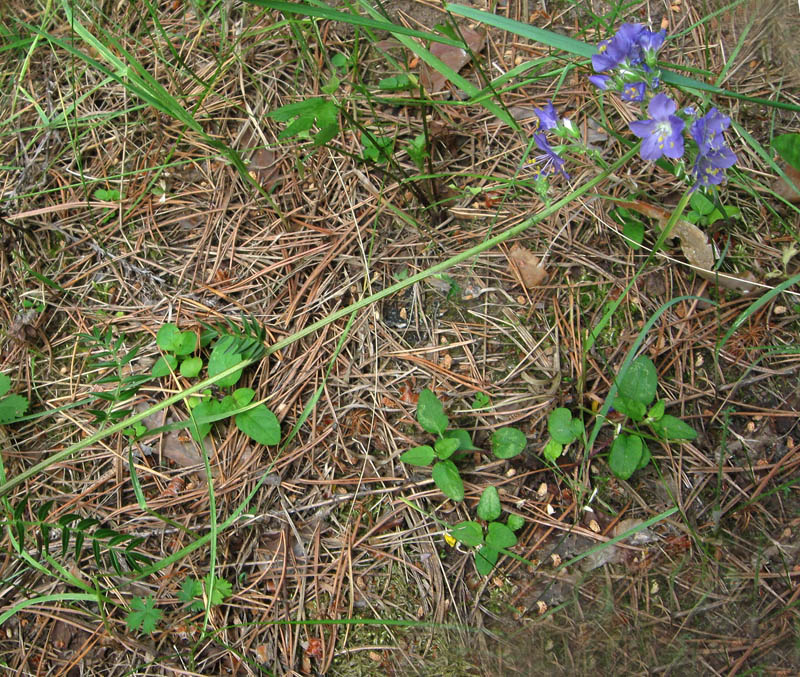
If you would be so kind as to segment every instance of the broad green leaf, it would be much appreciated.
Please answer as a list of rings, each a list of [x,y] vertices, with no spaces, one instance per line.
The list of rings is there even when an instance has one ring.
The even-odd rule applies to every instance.
[[[665,411],[665,402],[662,400],[657,400],[655,404],[648,410],[647,414],[647,418],[652,421],[656,421],[661,419],[664,415]]]
[[[490,403],[490,399],[488,395],[480,391],[475,393],[471,407],[473,409],[482,409],[488,407]]]
[[[476,569],[479,575],[485,576],[490,574],[496,564],[499,557],[499,552],[495,549],[485,544],[476,549],[474,556]]]
[[[421,391],[418,399],[417,410],[417,419],[423,429],[432,434],[440,435],[444,433],[449,422],[448,417],[444,414],[443,405],[432,391],[426,388]]]
[[[208,366],[208,376],[212,377],[224,371],[240,362],[242,358],[241,354],[232,350],[235,340],[233,336],[222,336],[215,344],[209,357]],[[231,386],[236,384],[241,376],[242,370],[240,369],[216,383],[221,387]]]
[[[400,460],[405,463],[415,466],[427,466],[431,464],[435,455],[434,449],[427,445],[421,445],[408,450],[400,455]]]
[[[477,506],[477,514],[479,518],[487,522],[491,522],[495,520],[500,516],[501,510],[501,505],[497,489],[493,486],[488,486],[482,493],[481,497]]]
[[[642,403],[645,407],[651,403],[656,396],[657,382],[657,373],[653,362],[645,355],[639,355],[628,367],[618,380],[618,393],[629,400]]]
[[[160,357],[152,367],[151,374],[154,378],[159,378],[168,375],[178,367],[178,363],[177,358],[173,355],[169,354]]]
[[[561,455],[563,451],[563,445],[551,438],[543,450],[543,454],[546,459],[552,463],[554,463]]]
[[[166,323],[160,327],[156,337],[156,341],[159,348],[166,352],[174,352],[180,340],[180,331],[174,323]]]
[[[194,419],[199,419],[205,417],[211,416],[216,413],[218,406],[218,401],[209,399],[202,401],[193,408],[191,412]],[[207,436],[210,431],[212,424],[208,422],[204,423],[198,423],[193,420],[190,421],[189,430],[192,437],[195,441],[199,443]]]
[[[651,422],[651,426],[658,436],[666,440],[694,440],[697,436],[697,432],[690,426],[680,419],[670,415],[665,414],[660,420]]]
[[[582,437],[584,433],[584,426],[583,421],[577,418],[573,418],[571,422],[570,427],[575,439]]]
[[[176,355],[181,356],[191,354],[195,350],[197,343],[197,336],[194,332],[186,331],[179,334],[176,347],[174,351]]]
[[[444,435],[445,438],[452,438],[458,440],[458,446],[455,451],[468,451],[478,449],[473,445],[471,434],[467,431],[462,429],[448,430]]]
[[[491,440],[492,450],[495,456],[500,459],[510,459],[520,454],[524,449],[526,445],[526,438],[523,432],[517,428],[509,427],[505,427],[497,430],[493,433]]]
[[[507,521],[507,527],[513,531],[516,531],[523,527],[525,522],[524,518],[520,516],[513,514],[509,514]]]
[[[635,421],[640,421],[644,418],[646,411],[646,406],[644,403],[618,395],[614,398],[613,407],[617,412],[629,417]]]
[[[477,522],[471,521],[463,521],[451,527],[451,535],[460,542],[470,547],[474,547],[483,543],[483,531],[481,527]]]
[[[379,80],[378,85],[378,89],[385,91],[396,91],[408,89],[414,86],[408,75],[403,74],[403,75],[389,77]]]
[[[249,404],[253,399],[255,395],[255,391],[251,388],[243,387],[235,390],[232,394],[232,396],[238,406],[243,407]]]
[[[623,480],[627,480],[639,466],[643,451],[643,446],[642,441],[639,437],[634,435],[620,434],[614,441],[611,448],[608,461],[611,469],[615,476]]]
[[[7,424],[23,416],[29,404],[27,399],[17,394],[10,394],[0,400],[0,424]]]
[[[707,198],[704,194],[699,191],[692,192],[690,199],[689,204],[699,215],[704,216],[711,214],[715,208],[713,202]]]
[[[252,409],[250,409],[235,416],[235,422],[240,431],[241,431],[260,444],[267,446],[279,444],[281,438],[280,425],[275,414],[268,409],[265,405],[261,404]]]
[[[773,148],[784,161],[795,169],[800,171],[800,134],[796,133],[790,133],[776,137],[773,141]]]
[[[412,141],[407,144],[405,148],[409,156],[419,170],[423,170],[425,163],[425,159],[429,156],[426,139],[424,134],[418,134]],[[488,405],[488,396],[481,392],[476,394],[475,401],[482,402],[485,398],[485,403],[477,406],[473,403],[473,408],[481,408]],[[483,399],[479,400],[477,395],[481,395]]]
[[[437,440],[435,443],[434,449],[437,457],[444,460],[450,457],[459,447],[459,440],[454,437],[444,437]]]
[[[11,380],[9,376],[4,373],[0,373],[0,396],[5,395],[10,389],[11,384]]]
[[[180,365],[180,374],[186,378],[192,378],[197,376],[200,372],[204,363],[200,357],[191,357],[193,358],[188,358],[182,361]]]
[[[638,465],[636,469],[640,470],[646,467],[649,463],[651,459],[651,453],[649,449],[647,444],[643,441],[641,458]]]
[[[488,526],[488,531],[486,537],[486,544],[492,548],[499,550],[512,547],[517,544],[517,539],[514,532],[505,525],[499,522],[491,522]]]
[[[464,487],[457,468],[452,461],[447,460],[435,463],[432,470],[432,475],[434,482],[443,494],[455,501],[461,501],[464,497]]]
[[[641,221],[631,219],[624,222],[622,234],[627,238],[632,249],[637,250],[639,249],[644,239],[645,230],[644,225]]]
[[[567,445],[573,442],[575,439],[574,431],[572,427],[572,414],[567,408],[559,407],[554,410],[548,417],[548,431],[553,440],[563,445]]]

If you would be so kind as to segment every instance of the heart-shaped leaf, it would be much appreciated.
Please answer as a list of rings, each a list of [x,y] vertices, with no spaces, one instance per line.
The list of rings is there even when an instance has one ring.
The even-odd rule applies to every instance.
[[[268,409],[265,405],[262,404],[239,414],[235,416],[235,421],[238,428],[256,442],[265,446],[278,444],[281,438],[280,425],[275,414]]]
[[[471,521],[464,521],[454,525],[451,529],[452,536],[462,543],[470,547],[474,547],[483,543],[483,531],[481,527],[477,522]]]
[[[653,362],[645,355],[639,355],[628,367],[618,380],[618,393],[628,399],[648,406],[655,398],[657,386],[657,373]]]
[[[611,469],[615,476],[623,480],[629,479],[633,473],[638,467],[641,459],[643,446],[642,441],[639,437],[634,435],[620,434],[614,441],[611,448],[608,461]]]
[[[486,541],[487,545],[497,550],[512,547],[517,544],[517,539],[513,531],[504,524],[497,522],[491,522],[488,527],[488,531],[486,537]]]
[[[494,567],[499,557],[499,552],[495,549],[485,544],[475,551],[475,561],[476,569],[480,575],[485,576],[490,574]]]
[[[510,459],[520,454],[524,449],[526,445],[526,438],[523,432],[517,428],[509,427],[497,429],[493,434],[491,440],[492,450],[495,456],[500,459]]]
[[[559,407],[554,410],[548,417],[548,431],[552,439],[563,445],[567,445],[574,441],[575,437],[574,430],[572,427],[572,414],[567,408]]]
[[[680,419],[670,415],[666,414],[660,420],[651,422],[652,429],[661,437],[666,440],[694,440],[697,436],[697,432],[690,426]]]

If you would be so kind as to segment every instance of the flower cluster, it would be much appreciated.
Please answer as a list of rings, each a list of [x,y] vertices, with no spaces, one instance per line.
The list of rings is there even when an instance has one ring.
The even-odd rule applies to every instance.
[[[563,167],[565,161],[549,144],[545,132],[550,131],[560,136],[574,136],[572,123],[566,119],[559,121],[558,116],[550,100],[544,108],[534,110],[538,119],[538,130],[533,136],[536,146],[542,153],[536,156],[529,162],[537,168],[535,180],[559,171],[567,180],[569,176]]]
[[[640,155],[646,161],[656,161],[663,157],[677,160],[683,158],[685,150],[684,135],[688,119],[693,120],[688,131],[697,148],[697,153],[689,173],[694,180],[693,189],[721,184],[725,177],[725,171],[737,162],[736,156],[726,143],[723,134],[730,124],[730,119],[714,108],[701,117],[693,107],[687,107],[678,115],[676,102],[663,93],[655,93],[647,106],[648,119],[629,122],[630,131],[642,140]],[[598,53],[592,56],[592,64],[597,74],[588,78],[599,89],[617,91],[623,100],[644,104],[649,92],[658,88],[660,81],[660,73],[656,61],[656,54],[665,41],[665,31],[653,32],[641,24],[625,23],[614,36],[597,44]]]
[[[641,24],[624,23],[612,38],[600,42],[597,47],[598,53],[592,56],[592,64],[596,74],[588,79],[600,89],[618,91],[623,100],[639,102],[643,100],[648,89],[656,89],[660,83],[659,73],[656,63],[656,54],[663,44],[666,36],[665,31],[653,32]]]

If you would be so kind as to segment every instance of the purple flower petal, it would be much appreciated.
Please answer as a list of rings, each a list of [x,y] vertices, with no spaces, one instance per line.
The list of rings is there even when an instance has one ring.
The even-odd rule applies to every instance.
[[[628,83],[624,85],[621,95],[621,99],[625,101],[639,102],[643,100],[645,95],[646,87],[647,86],[645,82],[636,82],[632,83]]]
[[[611,79],[610,76],[602,75],[592,75],[594,76],[589,76],[588,80],[597,87],[602,90],[606,90],[608,87],[608,83]]]
[[[550,100],[547,105],[542,109],[534,109],[534,111],[538,117],[541,129],[548,130],[557,127],[558,123],[558,117],[555,109]]]

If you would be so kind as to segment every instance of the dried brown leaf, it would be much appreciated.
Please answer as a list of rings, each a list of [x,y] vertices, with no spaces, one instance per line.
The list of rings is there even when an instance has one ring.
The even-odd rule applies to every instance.
[[[786,175],[793,183],[793,185],[789,183],[781,177],[774,182],[772,188],[777,194],[792,203],[800,202],[800,171],[791,166],[787,165],[784,168]]]
[[[430,49],[431,54],[436,57],[455,72],[459,72],[469,61],[472,53],[478,53],[483,49],[485,34],[466,28],[461,28],[461,34],[466,42],[467,49],[457,47],[440,43],[434,43]],[[430,93],[441,91],[444,87],[446,80],[445,76],[429,66],[424,65],[420,75],[421,85]]]
[[[542,265],[539,258],[527,249],[517,243],[510,249],[509,256],[510,266],[512,274],[516,272],[526,289],[533,289],[537,287],[544,281],[547,276],[546,271]]]

